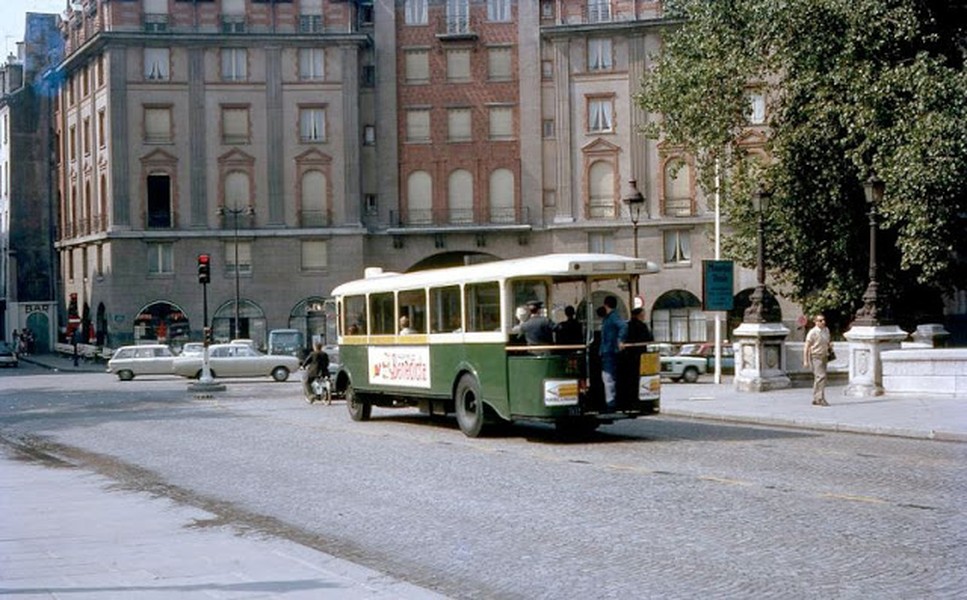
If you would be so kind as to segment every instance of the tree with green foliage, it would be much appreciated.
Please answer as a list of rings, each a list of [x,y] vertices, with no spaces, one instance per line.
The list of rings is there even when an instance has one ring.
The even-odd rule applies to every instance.
[[[755,265],[756,223],[750,200],[752,190],[762,183],[775,194],[766,216],[766,264],[771,276],[793,300],[801,302],[808,311],[825,310],[847,321],[859,305],[868,281],[870,227],[863,185],[872,172],[885,182],[885,197],[874,207],[878,225],[877,280],[897,323],[905,327],[942,316],[941,296],[967,283],[967,99],[967,9],[963,0],[679,0],[667,3],[668,29],[638,96],[640,107],[661,116],[646,133],[693,154],[704,191],[712,192],[716,166],[724,173],[722,210],[735,235],[722,242],[728,254],[746,266]],[[762,90],[768,100],[765,147],[770,160],[754,160],[741,141],[749,131],[750,90]]]

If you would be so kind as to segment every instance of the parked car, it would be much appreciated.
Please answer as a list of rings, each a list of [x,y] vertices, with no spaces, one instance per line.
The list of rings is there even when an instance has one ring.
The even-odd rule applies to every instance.
[[[705,343],[701,344],[691,344],[683,346],[680,354],[684,355],[705,357],[707,362],[707,368],[710,372],[714,370],[715,358],[714,343]],[[722,365],[723,372],[734,372],[735,363],[734,348],[731,343],[724,343],[721,345]]]
[[[202,356],[204,349],[204,344],[201,342],[191,342],[184,344],[178,356]]]
[[[705,374],[708,370],[708,363],[706,358],[698,356],[691,356],[676,355],[672,356],[660,356],[660,375],[671,379],[676,382],[684,380],[685,382],[694,383],[699,379],[700,374]]]
[[[269,332],[268,339],[268,353],[276,355],[291,355],[303,360],[306,354],[304,334],[296,329],[274,329]]]
[[[0,365],[7,367],[19,367],[19,360],[17,352],[11,345],[4,341],[0,341]]]
[[[209,348],[209,366],[212,377],[260,377],[269,376],[280,382],[287,380],[291,372],[298,370],[300,363],[296,357],[285,355],[265,355],[245,344],[213,344]],[[174,359],[173,368],[174,373],[182,377],[197,378],[201,376],[203,356],[179,356]]]
[[[166,345],[160,344],[147,344],[143,345],[124,346],[117,349],[107,363],[107,372],[116,375],[121,381],[128,381],[139,375],[171,375],[174,355],[170,348]]]

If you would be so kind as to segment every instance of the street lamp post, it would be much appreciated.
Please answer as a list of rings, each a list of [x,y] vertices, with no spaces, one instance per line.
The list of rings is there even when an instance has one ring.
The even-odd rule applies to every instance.
[[[765,307],[766,294],[765,275],[765,215],[773,193],[760,185],[752,195],[753,207],[757,214],[757,284],[750,298],[750,305],[745,311],[743,321],[733,332],[733,337],[737,340],[736,363],[733,385],[738,391],[763,392],[791,387],[791,380],[783,369],[784,341],[790,331],[780,322],[770,322]]]
[[[882,200],[885,190],[885,183],[872,172],[864,185],[864,192],[869,211],[868,211],[870,234],[869,270],[869,284],[863,296],[863,305],[857,312],[855,321],[857,325],[876,326],[880,324],[879,314],[880,310],[878,292],[878,285],[876,279],[877,264],[876,253],[876,207]]]
[[[234,263],[235,294],[234,305],[234,318],[231,330],[231,339],[238,339],[240,316],[240,277],[238,247],[238,219],[240,215],[245,215],[250,216],[254,215],[254,209],[250,206],[243,208],[230,208],[222,205],[219,209],[219,215],[231,214],[233,218]]]
[[[744,313],[744,322],[751,323],[765,323],[764,304],[766,291],[765,280],[765,233],[764,215],[773,194],[761,186],[752,194],[753,206],[758,215],[757,232],[757,285],[750,297],[751,304]]]
[[[635,178],[628,181],[630,189],[629,194],[622,198],[622,202],[627,204],[633,229],[634,258],[639,258],[638,243],[638,225],[642,211],[645,205],[645,198],[642,193],[638,190]]]
[[[864,183],[864,190],[868,211],[870,235],[869,284],[863,296],[863,306],[856,312],[852,327],[843,335],[849,342],[849,382],[843,395],[857,397],[877,396],[884,393],[882,352],[890,350],[899,349],[902,341],[907,338],[907,333],[894,324],[884,324],[881,319],[883,299],[878,295],[876,245],[876,209],[885,196],[885,183],[872,172]]]

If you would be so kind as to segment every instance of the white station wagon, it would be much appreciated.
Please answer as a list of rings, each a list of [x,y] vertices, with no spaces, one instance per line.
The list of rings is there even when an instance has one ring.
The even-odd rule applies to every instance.
[[[232,344],[217,344],[209,347],[209,366],[212,377],[226,378],[241,377],[258,377],[269,376],[280,382],[287,380],[290,374],[300,368],[300,362],[296,357],[284,355],[265,355],[247,345],[231,343]],[[182,355],[174,359],[174,374],[189,378],[201,378],[203,357],[195,355],[189,356]]]
[[[146,344],[144,345],[123,346],[117,349],[107,363],[107,373],[116,374],[121,381],[128,381],[139,375],[173,375],[173,364],[174,354],[167,345],[159,344]]]

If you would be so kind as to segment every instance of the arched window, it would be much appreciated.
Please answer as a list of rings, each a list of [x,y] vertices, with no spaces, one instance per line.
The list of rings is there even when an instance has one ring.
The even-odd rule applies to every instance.
[[[496,169],[491,173],[489,183],[489,195],[490,219],[492,223],[513,223],[517,222],[515,207],[514,176],[512,171],[508,169]]]
[[[407,214],[406,221],[411,224],[429,224],[433,222],[432,207],[432,179],[426,171],[415,171],[409,175],[407,182]]]
[[[301,184],[301,226],[306,227],[322,227],[328,225],[327,181],[325,174],[317,170],[311,170],[304,173]]]
[[[680,158],[674,158],[665,163],[664,174],[664,216],[689,216],[693,214],[693,205],[691,195],[691,169],[687,162]]]
[[[455,171],[450,174],[448,185],[448,195],[449,223],[473,223],[473,208],[474,204],[473,177],[469,171],[460,169]]]
[[[592,164],[588,173],[588,217],[592,219],[605,218],[615,218],[615,192],[614,171],[612,163],[605,161],[597,161]]]

